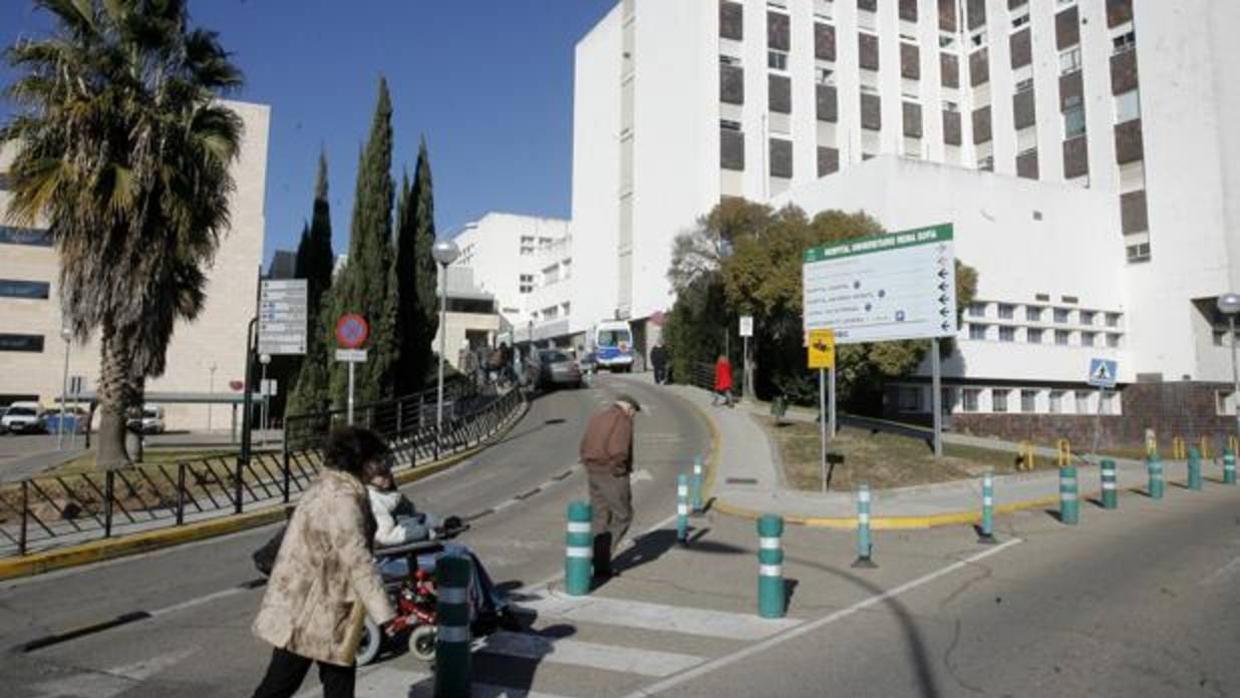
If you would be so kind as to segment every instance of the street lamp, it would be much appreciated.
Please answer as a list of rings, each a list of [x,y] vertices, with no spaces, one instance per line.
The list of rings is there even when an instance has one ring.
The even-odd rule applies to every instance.
[[[209,434],[212,430],[213,402],[214,398],[214,376],[218,367],[217,363],[213,362],[209,366],[209,385],[210,401],[208,403],[208,421],[207,430]]]
[[[439,332],[440,332],[437,398],[437,432],[441,432],[442,428],[443,408],[443,389],[445,365],[446,343],[446,306],[448,282],[447,269],[458,257],[460,253],[458,246],[452,240],[442,240],[435,243],[432,249],[432,255],[435,261],[441,265],[442,271]]]
[[[58,431],[57,449],[60,450],[63,446],[64,427],[66,415],[66,396],[68,389],[68,376],[70,347],[72,336],[72,329],[67,326],[63,326],[60,334],[65,343],[64,365],[62,383],[62,391],[60,399],[60,415],[58,421]]]
[[[1237,428],[1238,435],[1240,435],[1240,371],[1237,367],[1237,350],[1236,317],[1240,310],[1240,294],[1230,292],[1220,296],[1217,301],[1217,307],[1220,312],[1228,316],[1229,321],[1231,354],[1233,374],[1233,402],[1236,406]]]

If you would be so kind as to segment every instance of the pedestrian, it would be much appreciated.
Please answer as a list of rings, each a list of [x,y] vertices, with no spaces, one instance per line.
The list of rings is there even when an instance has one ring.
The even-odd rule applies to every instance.
[[[717,405],[720,398],[726,406],[732,407],[732,392],[733,384],[731,364],[726,355],[720,354],[715,365],[714,394],[712,398],[712,406]]]
[[[662,385],[666,382],[667,352],[660,339],[651,350],[651,362],[654,372],[655,383]]]
[[[390,460],[390,449],[376,434],[364,428],[346,427],[332,432],[325,451],[323,472],[301,498],[288,525],[252,630],[256,636],[274,646],[272,657],[254,698],[289,698],[297,692],[313,662],[318,664],[324,698],[353,698],[356,670],[354,662],[366,615],[383,627],[396,616],[372,558],[373,519],[369,517],[368,493],[362,479],[367,464]]]
[[[589,495],[593,511],[592,529],[595,535],[593,556],[594,576],[604,580],[612,575],[611,559],[633,520],[632,497],[630,479],[632,465],[633,417],[641,409],[639,404],[632,396],[620,395],[613,404],[593,415],[589,421],[580,446],[580,458],[587,471]]]

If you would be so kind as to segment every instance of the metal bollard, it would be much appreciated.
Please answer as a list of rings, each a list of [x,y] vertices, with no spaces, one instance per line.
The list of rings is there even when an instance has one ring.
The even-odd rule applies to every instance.
[[[593,557],[592,508],[587,502],[574,501],[569,504],[567,510],[567,523],[565,569],[565,592],[571,596],[582,596],[589,593],[592,574]]]
[[[1224,451],[1223,460],[1223,484],[1236,485],[1236,452],[1234,448],[1229,448]]]
[[[1147,456],[1147,465],[1149,481],[1148,484],[1148,494],[1151,499],[1159,500],[1163,498],[1165,485],[1163,474],[1163,466],[1160,454],[1154,453]]]
[[[677,543],[685,546],[688,542],[688,517],[689,513],[688,494],[688,477],[683,473],[679,473],[677,480]]]
[[[703,459],[700,454],[695,457],[692,480],[692,513],[699,514],[704,510],[703,493]]]
[[[759,537],[759,551],[758,604],[760,616],[764,618],[779,618],[784,616],[785,606],[785,592],[782,571],[783,553],[781,545],[781,538],[784,527],[783,518],[777,515],[768,514],[760,517],[757,523],[757,529]]]
[[[858,568],[873,568],[877,566],[872,559],[872,545],[870,524],[871,494],[868,484],[862,482],[857,489],[857,547],[858,557],[851,567]]]
[[[1075,466],[1070,465],[1060,468],[1059,484],[1060,494],[1060,518],[1062,524],[1074,525],[1079,522],[1079,507],[1077,473]]]
[[[1191,490],[1202,490],[1201,453],[1195,448],[1189,448],[1187,467],[1187,487]]]
[[[452,555],[447,555],[438,560],[436,567],[438,622],[435,651],[434,694],[437,698],[452,698],[469,695],[471,690],[471,639],[468,587],[471,574],[471,562],[468,558]]]
[[[1117,509],[1118,505],[1117,480],[1116,465],[1115,461],[1111,459],[1103,459],[1101,462],[1101,502],[1104,509]]]
[[[982,486],[982,516],[980,533],[978,542],[984,544],[995,544],[996,540],[993,534],[993,475],[988,472],[983,475]]]

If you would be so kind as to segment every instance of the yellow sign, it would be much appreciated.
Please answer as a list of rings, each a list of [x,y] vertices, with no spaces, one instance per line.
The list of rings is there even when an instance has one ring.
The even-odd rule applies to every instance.
[[[813,369],[820,369],[835,368],[835,339],[833,330],[827,329],[815,329],[809,331],[808,352],[808,368]]]

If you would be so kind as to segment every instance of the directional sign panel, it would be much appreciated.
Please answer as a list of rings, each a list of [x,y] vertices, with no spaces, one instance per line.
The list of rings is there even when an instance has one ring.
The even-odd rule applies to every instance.
[[[828,328],[834,330],[835,343],[842,344],[955,336],[957,329],[953,231],[951,223],[856,239],[809,249],[805,252],[803,268],[804,331]]]
[[[259,311],[259,354],[274,355],[306,353],[308,308],[307,303],[307,281],[303,279],[291,280],[261,280]]]
[[[1098,358],[1092,358],[1090,364],[1088,380],[1088,385],[1105,388],[1111,388],[1115,387],[1117,381],[1118,367],[1117,361]]]

